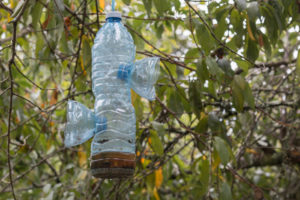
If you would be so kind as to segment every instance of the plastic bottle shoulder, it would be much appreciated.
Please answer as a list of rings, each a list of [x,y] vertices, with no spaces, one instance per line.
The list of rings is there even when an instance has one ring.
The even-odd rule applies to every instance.
[[[97,58],[102,57],[108,58],[110,56],[125,56],[127,61],[133,61],[135,56],[135,46],[132,37],[124,25],[120,22],[108,22],[104,24],[104,25],[98,32],[94,41],[93,50],[93,58]]]

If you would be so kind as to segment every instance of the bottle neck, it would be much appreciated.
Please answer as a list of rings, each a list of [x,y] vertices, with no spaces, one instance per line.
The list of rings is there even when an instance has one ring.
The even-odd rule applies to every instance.
[[[115,17],[110,17],[106,19],[106,22],[121,22],[121,18]]]

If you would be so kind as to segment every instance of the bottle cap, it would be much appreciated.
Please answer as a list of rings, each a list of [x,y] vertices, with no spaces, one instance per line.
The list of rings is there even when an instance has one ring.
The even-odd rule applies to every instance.
[[[120,12],[116,11],[112,11],[110,12],[106,15],[106,19],[111,18],[118,18],[122,19],[122,16]]]

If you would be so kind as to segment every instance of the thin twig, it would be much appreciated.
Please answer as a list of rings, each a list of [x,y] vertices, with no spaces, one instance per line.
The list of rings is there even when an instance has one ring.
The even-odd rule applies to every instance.
[[[222,46],[226,49],[230,51],[232,53],[240,57],[244,60],[245,60],[251,64],[255,66],[255,62],[254,64],[252,61],[236,52],[230,48],[224,43],[220,40],[219,40],[211,28],[201,15],[199,14],[197,10],[193,7],[191,5],[189,2],[190,1],[185,0],[186,3],[194,12],[200,19],[207,28],[209,31],[212,37]]]
[[[9,69],[10,87],[10,92],[9,109],[8,124],[7,143],[7,154],[9,171],[9,175],[11,188],[14,200],[15,198],[16,200],[16,195],[15,195],[13,182],[12,173],[13,170],[11,165],[10,148],[11,139],[10,135],[11,131],[11,120],[12,116],[13,100],[13,78],[12,69],[16,52],[15,48],[16,40],[17,22],[14,22],[13,25],[13,30],[12,49],[12,56],[9,62]]]

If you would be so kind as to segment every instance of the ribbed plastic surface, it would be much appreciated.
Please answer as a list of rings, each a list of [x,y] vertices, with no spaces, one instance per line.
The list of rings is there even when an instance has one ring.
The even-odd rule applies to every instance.
[[[94,112],[84,107],[83,105],[73,101],[69,102],[68,118],[65,142],[66,146],[73,146],[81,143],[94,136],[91,149],[92,156],[106,152],[121,152],[135,154],[135,141],[136,123],[135,112],[131,102],[131,87],[140,95],[150,100],[155,99],[155,92],[154,85],[158,77],[159,72],[158,58],[147,58],[134,63],[135,55],[135,46],[132,37],[121,22],[120,18],[108,18],[104,26],[99,30],[96,36],[92,50],[92,88],[95,98]],[[113,166],[115,162],[111,162]]]
[[[135,153],[135,133],[136,129],[135,122],[135,113],[130,98],[130,90],[128,82],[122,80],[117,77],[118,71],[120,65],[133,63],[135,55],[135,47],[131,36],[121,22],[107,22],[100,30],[97,34],[92,51],[92,72],[93,92],[96,100],[94,110],[96,116],[104,115],[107,119],[107,129],[100,134],[96,134],[92,143],[92,155],[105,151],[111,151]]]

